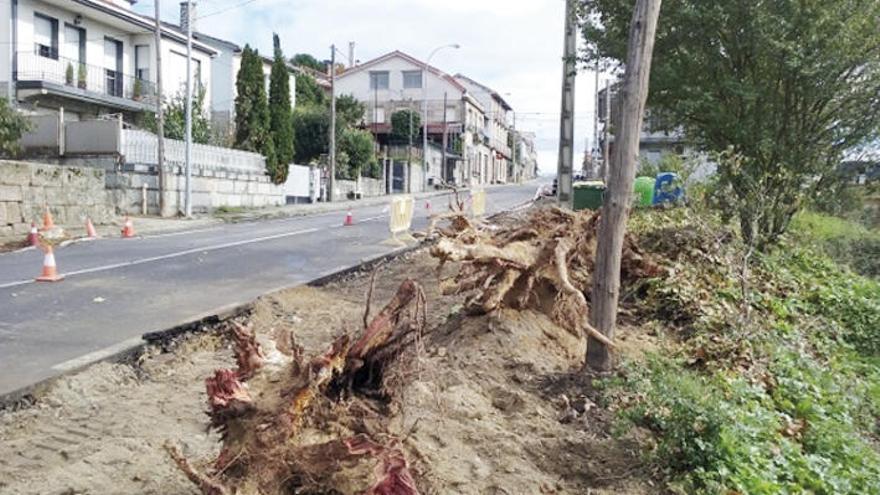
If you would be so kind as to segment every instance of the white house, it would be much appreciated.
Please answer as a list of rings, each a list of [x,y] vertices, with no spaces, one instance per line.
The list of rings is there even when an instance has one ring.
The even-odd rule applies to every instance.
[[[484,165],[491,183],[503,183],[508,181],[508,177],[512,175],[511,164],[512,156],[510,142],[508,112],[513,109],[496,91],[461,74],[456,74],[455,79],[467,89],[481,104],[486,109],[482,125],[477,124],[477,131],[483,139],[484,148],[488,148],[488,159]]]
[[[10,0],[0,3],[0,36],[8,42],[9,50],[0,51],[0,85],[7,96],[40,113],[64,108],[66,119],[75,119],[111,113],[121,113],[127,117],[154,110],[156,72],[154,26],[152,19],[133,12],[130,0]],[[180,31],[163,25],[161,35],[163,93],[168,97],[180,91],[186,76],[186,39]],[[211,101],[212,58],[218,54],[217,50],[196,40],[193,44],[193,71],[195,79],[205,88],[207,101]]]
[[[459,81],[444,72],[400,51],[394,51],[344,71],[336,77],[336,95],[350,95],[367,105],[364,123],[374,134],[381,144],[392,147],[409,144],[391,142],[391,116],[401,109],[413,109],[422,115],[423,103],[427,102],[428,139],[434,146],[428,150],[429,164],[426,181],[429,186],[441,180],[450,183],[489,182],[489,176],[481,166],[481,155],[475,151],[481,140],[474,139],[466,130],[471,121],[483,121],[484,108]],[[395,184],[406,182],[406,186],[394,188],[398,190],[420,190],[424,179],[422,167],[415,165],[404,171],[399,164],[390,171]],[[421,148],[421,142],[413,142],[416,147]]]

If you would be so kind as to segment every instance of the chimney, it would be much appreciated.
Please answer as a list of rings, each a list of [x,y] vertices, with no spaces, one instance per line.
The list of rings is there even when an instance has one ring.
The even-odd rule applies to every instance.
[[[193,22],[192,27],[193,32],[197,31],[196,30],[196,16],[197,18],[196,1],[191,1],[185,0],[180,2],[180,24],[181,30],[185,33],[187,30],[188,17],[187,15],[188,11],[191,11],[190,14]]]
[[[349,42],[348,60],[348,64],[349,68],[351,68],[355,66],[355,41]]]

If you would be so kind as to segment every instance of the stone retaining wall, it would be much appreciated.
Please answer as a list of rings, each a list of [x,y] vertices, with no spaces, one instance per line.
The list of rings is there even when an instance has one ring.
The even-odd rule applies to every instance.
[[[57,224],[76,225],[84,223],[86,216],[90,217],[96,223],[108,223],[114,215],[105,188],[105,172],[101,169],[86,167],[63,166],[34,163],[0,160],[0,236],[19,234],[26,234],[29,230],[31,221],[41,222],[44,206],[47,204]]]
[[[359,189],[362,194],[362,198],[381,196],[385,194],[385,186],[383,180],[363,177],[360,180],[360,185]],[[349,194],[358,189],[356,181],[337,179],[335,182],[335,192],[334,190],[335,201],[342,201],[350,199]]]

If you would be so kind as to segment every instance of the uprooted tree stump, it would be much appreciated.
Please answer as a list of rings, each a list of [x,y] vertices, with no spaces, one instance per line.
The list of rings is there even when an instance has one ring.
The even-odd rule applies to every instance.
[[[231,330],[237,369],[218,370],[206,382],[211,426],[221,434],[222,450],[209,469],[199,470],[171,443],[165,444],[169,454],[180,469],[205,495],[318,493],[362,493],[372,495],[414,495],[418,493],[405,456],[397,441],[382,431],[373,431],[361,424],[353,424],[348,428],[315,426],[312,421],[317,408],[338,406],[341,401],[393,394],[393,387],[385,373],[386,367],[419,338],[426,321],[425,297],[422,288],[414,280],[406,280],[382,310],[370,320],[357,339],[346,333],[336,339],[326,351],[308,361],[302,358],[303,351],[293,341],[275,346],[283,361],[267,358],[252,327],[233,322]]]
[[[560,325],[576,335],[586,333],[611,348],[615,344],[588,323],[589,305],[583,289],[591,286],[599,213],[573,212],[553,207],[535,210],[523,224],[488,232],[476,230],[470,222],[462,221],[454,214],[450,227],[439,231],[443,237],[432,247],[431,254],[439,260],[438,274],[447,262],[462,262],[456,276],[440,280],[443,294],[468,294],[464,307],[471,314],[486,314],[503,307],[518,309],[534,309],[548,314]],[[623,256],[623,275],[626,280],[659,275],[659,267],[644,256],[632,237],[627,236]]]

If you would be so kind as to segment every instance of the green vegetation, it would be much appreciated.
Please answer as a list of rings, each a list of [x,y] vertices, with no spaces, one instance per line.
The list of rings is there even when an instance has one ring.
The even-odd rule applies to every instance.
[[[684,129],[687,137],[703,150],[717,154],[719,184],[724,190],[724,214],[739,221],[745,241],[763,251],[771,249],[788,227],[793,216],[813,197],[827,175],[833,175],[846,153],[875,140],[880,126],[880,51],[876,50],[880,40],[875,20],[880,14],[880,2],[845,0],[746,2],[737,1],[671,0],[663,2],[654,53],[648,106],[661,127]],[[582,3],[587,65],[599,59],[611,64],[624,60],[628,30],[634,3],[630,0],[587,0]]]
[[[270,77],[269,100],[270,124],[272,138],[276,155],[276,159],[273,167],[267,170],[276,185],[286,182],[288,172],[288,165],[294,160],[295,138],[292,117],[292,109],[290,96],[289,71],[281,49],[278,34],[273,34],[274,56]]]
[[[366,176],[377,178],[382,175],[375,155],[374,144],[371,134],[367,131],[352,129],[344,129],[339,133],[338,144],[339,152],[344,153],[347,159],[345,164],[337,162],[337,174],[338,178],[353,179],[359,176]]]
[[[810,243],[823,250],[838,263],[848,265],[853,271],[868,277],[880,278],[880,230],[869,228],[859,223],[832,216],[811,212],[801,212],[793,219],[792,232],[796,238],[806,243]]]
[[[240,69],[238,73],[236,83],[237,95],[235,101],[235,148],[260,153],[266,158],[267,171],[276,170],[277,157],[272,136],[270,116],[263,73],[262,60],[257,51],[246,45],[242,53]]]
[[[185,90],[181,90],[170,99],[164,109],[164,136],[170,139],[185,140],[186,101]],[[205,90],[202,86],[194,92],[192,107],[192,138],[194,143],[205,144],[211,143],[212,133],[210,122],[204,108]],[[144,127],[154,133],[159,132],[155,114],[149,113],[145,115],[143,123]]]
[[[625,363],[619,376],[605,382],[605,398],[619,412],[623,431],[637,425],[654,433],[653,443],[646,443],[648,455],[674,493],[721,494],[861,494],[880,492],[880,282],[854,274],[823,252],[828,239],[869,237],[871,233],[857,226],[814,214],[802,214],[795,219],[791,235],[782,238],[780,248],[756,256],[749,265],[750,275],[744,283],[742,262],[747,245],[713,213],[682,210],[636,212],[631,224],[644,249],[661,259],[670,273],[635,289],[634,311],[643,326],[660,329],[670,351]]]
[[[407,109],[394,112],[391,117],[391,139],[399,143],[418,142],[418,138],[421,133],[421,114],[415,110]]]
[[[324,72],[326,69],[326,65],[322,62],[318,61],[315,57],[309,54],[304,53],[300,53],[293,56],[290,61],[293,65],[310,68],[311,69],[320,72]]]
[[[20,113],[14,108],[10,106],[8,100],[4,98],[0,98],[0,156],[5,157],[15,157],[19,151],[19,141],[22,135],[30,129],[30,122]]]

